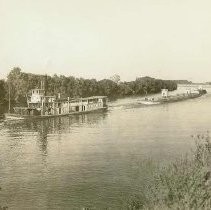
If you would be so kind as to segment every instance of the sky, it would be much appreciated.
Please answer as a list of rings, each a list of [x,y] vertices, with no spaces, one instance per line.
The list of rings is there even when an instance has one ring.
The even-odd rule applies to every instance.
[[[148,76],[165,79],[185,79],[197,82],[211,81],[211,0],[205,0],[0,0],[0,78],[5,78],[12,68],[18,66],[25,72],[54,75],[53,74],[99,79],[108,78],[115,74],[119,74],[122,81],[129,81],[142,76]]]

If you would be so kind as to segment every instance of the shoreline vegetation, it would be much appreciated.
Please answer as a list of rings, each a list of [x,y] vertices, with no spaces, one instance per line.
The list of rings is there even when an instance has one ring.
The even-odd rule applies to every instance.
[[[154,166],[151,168],[153,174],[151,179],[146,182],[142,193],[134,195],[127,201],[127,205],[126,209],[131,210],[136,210],[143,209],[147,210],[172,209],[176,210],[191,209],[202,209],[207,210],[211,208],[211,143],[209,133],[205,135],[199,135],[192,137],[195,141],[195,149],[191,153],[191,155],[179,159],[173,162],[162,168]]]
[[[8,99],[9,85],[10,87],[10,95],[11,103],[16,106],[25,106],[27,101],[26,96],[30,89],[39,88],[42,80],[44,83],[46,95],[56,96],[60,93],[62,97],[78,98],[82,97],[97,96],[101,95],[108,96],[109,99],[113,99],[131,96],[141,96],[141,95],[158,93],[164,88],[169,89],[169,91],[177,90],[177,82],[172,80],[165,80],[157,79],[149,77],[142,77],[138,78],[134,81],[126,82],[120,82],[120,75],[115,75],[108,79],[99,80],[93,79],[76,78],[72,76],[55,75],[51,76],[45,75],[39,75],[28,73],[24,73],[19,67],[15,67],[9,73],[6,80],[0,80],[0,105],[5,105],[8,103]]]

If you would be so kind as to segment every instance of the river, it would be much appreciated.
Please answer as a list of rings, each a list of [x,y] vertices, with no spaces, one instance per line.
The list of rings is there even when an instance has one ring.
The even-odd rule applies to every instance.
[[[194,144],[194,140],[190,135],[203,134],[211,130],[211,88],[207,88],[208,94],[195,99],[175,103],[151,106],[145,106],[137,103],[137,98],[125,98],[109,103],[109,110],[106,112],[42,120],[10,122],[0,121],[0,128],[0,205],[5,205],[12,209],[80,209],[87,207],[94,209],[120,209],[128,196],[141,190],[141,186],[146,177],[146,168],[142,167],[142,163],[151,160],[163,165],[188,153]],[[179,87],[178,92],[186,91],[184,87]]]

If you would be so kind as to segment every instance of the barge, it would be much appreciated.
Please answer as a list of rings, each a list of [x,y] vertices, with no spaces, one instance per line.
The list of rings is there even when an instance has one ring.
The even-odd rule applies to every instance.
[[[168,103],[176,102],[185,100],[192,99],[200,97],[208,92],[206,90],[202,88],[199,88],[193,92],[190,89],[185,93],[174,95],[169,95],[168,90],[169,89],[162,89],[161,94],[163,96],[156,98],[153,97],[149,98],[146,97],[142,100],[138,100],[139,105],[140,104],[149,105],[155,105],[159,104]]]
[[[107,96],[95,96],[83,98],[61,98],[59,93],[58,97],[54,96],[46,96],[44,89],[33,89],[27,97],[27,107],[14,107],[11,112],[5,114],[5,118],[11,120],[20,119],[43,118],[72,115],[92,112],[105,110],[108,108],[107,103]]]

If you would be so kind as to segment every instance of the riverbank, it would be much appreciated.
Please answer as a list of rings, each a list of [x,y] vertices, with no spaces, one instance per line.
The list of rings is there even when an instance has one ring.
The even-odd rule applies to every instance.
[[[154,171],[153,180],[146,184],[146,188],[144,192],[140,194],[134,196],[128,201],[127,208],[135,210],[136,209],[206,209],[210,209],[211,205],[211,143],[210,139],[209,134],[205,135],[199,135],[193,138],[195,139],[196,145],[191,157],[192,158],[185,157],[178,160],[165,167]]]

